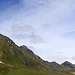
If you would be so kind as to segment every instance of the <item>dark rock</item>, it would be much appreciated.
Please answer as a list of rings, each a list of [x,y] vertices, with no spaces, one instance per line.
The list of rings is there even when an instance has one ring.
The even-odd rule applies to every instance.
[[[29,53],[34,55],[33,51],[32,51],[29,49],[24,45],[19,47],[21,48],[19,49],[24,50]]]
[[[75,65],[67,61],[65,61],[65,62],[60,65],[62,65],[68,70],[75,70]]]
[[[63,66],[55,62],[50,62],[49,64],[51,69],[54,70],[56,70],[61,71],[66,70]],[[48,63],[48,62],[47,61],[47,63]]]
[[[26,65],[33,66],[33,64],[29,61],[24,61],[22,62]]]
[[[11,49],[10,52],[13,54],[11,55],[23,54],[21,51],[22,50],[17,49],[19,50],[15,49]]]

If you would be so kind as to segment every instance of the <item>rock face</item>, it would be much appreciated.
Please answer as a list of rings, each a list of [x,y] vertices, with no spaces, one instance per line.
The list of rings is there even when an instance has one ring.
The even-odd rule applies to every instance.
[[[11,39],[7,37],[2,35],[1,33],[0,36],[0,41],[4,43],[10,44],[12,47],[12,45],[16,45]]]
[[[34,53],[24,45],[22,46],[20,46],[20,48],[22,51],[26,51],[26,53],[28,53],[32,55],[33,58],[34,54]]]
[[[75,65],[67,61],[66,61],[60,65],[64,66],[67,70],[75,70]]]
[[[55,62],[50,62],[50,67],[52,70],[56,70],[60,71],[64,70],[62,71],[66,70],[63,66]]]
[[[7,63],[11,65],[12,63],[12,65],[16,65],[22,67],[24,66],[35,69],[40,70],[50,71],[55,70],[61,71],[68,70],[75,70],[75,65],[72,64],[68,62],[65,62],[62,64],[61,65],[55,62],[51,62],[45,61],[38,56],[39,55],[34,54],[34,52],[26,47],[25,45],[21,46],[20,47],[15,44],[11,39],[7,37],[2,35],[1,33],[0,35],[0,54],[3,53],[1,57],[0,56],[0,61],[1,61],[5,63]]]

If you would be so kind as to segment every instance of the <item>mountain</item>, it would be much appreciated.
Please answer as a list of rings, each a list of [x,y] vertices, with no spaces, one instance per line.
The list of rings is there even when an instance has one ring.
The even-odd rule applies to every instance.
[[[70,61],[66,61],[60,65],[64,66],[67,70],[75,70],[75,65],[69,62]]]
[[[29,49],[25,46],[24,45],[19,47],[19,46],[16,45],[11,39],[7,37],[2,35],[1,33],[0,36],[0,56],[1,54],[0,60],[4,63],[10,64],[14,66],[14,65],[17,66],[21,66],[22,67],[23,66],[36,69],[39,70],[50,70],[49,65],[45,63],[45,61],[40,58],[40,57],[35,54]]]
[[[65,67],[55,62],[50,62],[49,65],[50,63],[50,67],[52,70],[63,71],[67,69],[63,68]]]
[[[47,72],[56,71],[62,71],[75,70],[75,65],[71,64],[72,63],[66,62],[62,63],[61,65],[55,62],[49,62],[44,60],[37,55],[31,50],[26,47],[25,45],[21,46],[16,45],[10,38],[1,34],[0,35],[0,63],[7,66],[14,68],[23,69],[31,69],[39,71],[49,71]]]

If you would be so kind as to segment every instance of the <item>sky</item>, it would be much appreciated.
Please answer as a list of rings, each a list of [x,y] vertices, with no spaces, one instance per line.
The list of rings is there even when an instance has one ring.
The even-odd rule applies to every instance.
[[[0,0],[0,33],[11,38],[18,46],[24,45],[28,47],[30,49],[36,54],[40,56],[41,58],[50,62],[55,61],[59,63],[63,63],[65,61],[69,61],[75,64],[75,0]]]

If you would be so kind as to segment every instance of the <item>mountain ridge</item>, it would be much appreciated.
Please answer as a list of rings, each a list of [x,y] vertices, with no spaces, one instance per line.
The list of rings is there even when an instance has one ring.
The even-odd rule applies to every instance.
[[[75,70],[75,65],[70,63],[71,62],[66,61],[68,62],[65,61],[64,63],[60,64],[59,64],[55,62],[49,62],[44,60],[35,54],[32,50],[28,49],[25,45],[21,46],[16,45],[10,38],[5,36],[1,34],[0,35],[0,53],[2,53],[1,58],[0,56],[0,61],[2,61],[4,63],[9,64],[13,66],[21,67],[30,68],[38,70],[51,71],[57,71],[55,70],[59,71],[74,70]]]

